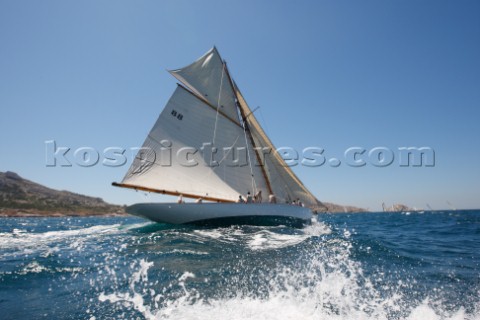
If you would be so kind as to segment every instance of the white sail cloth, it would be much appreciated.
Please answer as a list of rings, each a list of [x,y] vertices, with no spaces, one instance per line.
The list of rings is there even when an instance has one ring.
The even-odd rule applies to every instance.
[[[195,62],[183,68],[175,70],[169,72],[191,90],[208,101],[210,105],[216,108],[219,107],[219,110],[231,119],[240,124],[237,108],[235,102],[235,97],[233,89],[226,73],[225,66],[215,46]]]
[[[221,115],[217,117],[216,110],[209,106],[184,88],[179,85],[147,137],[140,151],[122,182],[124,184],[140,186],[155,190],[166,190],[173,193],[236,201],[240,195],[253,191],[251,170],[248,164],[244,132],[242,127]],[[215,145],[217,153],[212,153],[212,138],[215,127],[218,132]],[[261,175],[259,167],[253,166],[254,175]],[[258,185],[259,189],[266,190],[264,186]],[[201,149],[204,144],[208,144],[206,148]],[[240,160],[236,164],[233,160]]]
[[[322,205],[296,176],[279,155],[275,153],[275,148],[252,113],[245,100],[231,78],[216,48],[213,48],[191,65],[170,72],[188,88],[178,87],[157,120],[137,157],[124,178],[122,184],[166,192],[170,194],[181,194],[230,201],[235,201],[239,194],[260,191],[265,195],[274,193],[279,203],[298,199],[309,207],[317,207]],[[219,164],[212,166],[209,159],[205,159],[206,152],[185,153],[185,147],[191,150],[199,150],[203,144],[213,142],[218,151],[216,159]],[[265,160],[259,158],[262,152],[255,153],[254,148],[271,148]],[[232,165],[231,159],[238,158],[240,153],[247,162],[240,160],[240,165]],[[238,148],[233,151],[224,154],[223,149],[230,147]],[[199,164],[189,167],[189,160]],[[170,153],[172,162],[168,163],[167,158]],[[263,169],[257,164],[264,163]],[[242,120],[241,115],[247,118]]]

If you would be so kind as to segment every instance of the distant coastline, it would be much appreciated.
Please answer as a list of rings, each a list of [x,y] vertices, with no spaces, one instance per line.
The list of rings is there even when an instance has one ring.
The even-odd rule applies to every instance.
[[[98,216],[102,216],[106,217],[115,216],[124,216],[128,215],[126,212],[122,211],[106,213],[100,213],[92,211],[81,212],[77,211],[47,211],[24,209],[14,209],[0,208],[0,218],[5,217],[75,217]]]
[[[53,217],[76,216],[117,216],[126,215],[125,207],[107,203],[100,198],[91,197],[66,191],[55,190],[23,178],[16,173],[8,171],[6,172],[0,172],[0,217]]]

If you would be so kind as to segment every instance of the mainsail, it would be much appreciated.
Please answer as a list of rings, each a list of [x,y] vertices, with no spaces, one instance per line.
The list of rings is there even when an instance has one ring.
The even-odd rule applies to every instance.
[[[288,202],[299,199],[308,207],[317,207],[322,205],[308,190],[295,175],[280,156],[256,119],[229,73],[215,46],[195,62],[183,68],[170,71],[183,85],[179,85],[163,110],[121,183],[115,185],[137,189],[190,197],[201,197],[208,200],[232,202],[238,199],[239,194],[262,192],[264,201],[268,199],[268,194],[274,194],[279,202]],[[261,148],[268,148],[271,153],[259,152]]]
[[[283,159],[277,152],[273,144],[265,133],[257,120],[248,106],[237,86],[235,85],[236,94],[238,98],[239,107],[243,109],[245,114],[249,115],[246,119],[249,129],[257,147],[266,148],[267,152],[262,152],[265,158],[263,160],[265,170],[273,192],[277,198],[290,202],[298,199],[306,205],[313,208],[318,207],[323,207],[323,205],[303,184],[293,172]]]

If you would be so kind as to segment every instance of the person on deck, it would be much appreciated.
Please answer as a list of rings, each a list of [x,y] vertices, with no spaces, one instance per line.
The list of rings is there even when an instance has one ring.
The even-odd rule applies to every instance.
[[[199,204],[203,202],[203,198],[199,197],[201,198],[199,198],[194,202]]]
[[[254,202],[257,203],[261,203],[262,201],[262,192],[260,189],[254,196]]]
[[[269,203],[276,203],[276,198],[274,194],[270,194],[269,197]]]
[[[246,199],[246,203],[249,204],[253,202],[252,196],[251,195],[249,191],[247,193]]]
[[[239,197],[237,201],[237,203],[245,203],[245,201],[242,196],[243,195],[239,195]]]
[[[297,205],[299,206],[303,206],[303,205],[299,198],[297,198]]]

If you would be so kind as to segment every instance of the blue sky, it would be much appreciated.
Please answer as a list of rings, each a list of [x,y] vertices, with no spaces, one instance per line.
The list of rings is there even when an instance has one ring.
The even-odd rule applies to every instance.
[[[216,45],[251,107],[262,106],[256,114],[277,147],[287,146],[300,150],[311,146],[325,148],[325,157],[342,157],[345,150],[351,147],[385,147],[395,151],[400,147],[431,147],[436,151],[435,167],[399,167],[397,159],[390,166],[381,168],[370,165],[355,168],[342,164],[335,168],[327,164],[314,168],[296,166],[294,171],[320,200],[379,210],[382,204],[402,203],[420,208],[428,204],[435,209],[448,208],[447,200],[458,208],[480,208],[480,2],[474,1],[98,1],[1,1],[0,5],[0,171],[15,171],[24,177],[52,187],[100,197],[112,203],[129,204],[139,201],[163,201],[165,197],[111,187],[111,181],[120,181],[127,169],[102,166],[47,167],[45,141],[55,140],[58,146],[67,146],[73,149],[86,146],[100,150],[113,146],[127,148],[140,146],[176,86],[176,81],[165,70],[181,67],[191,62]]]

